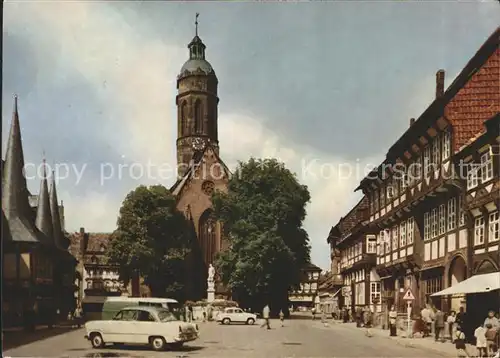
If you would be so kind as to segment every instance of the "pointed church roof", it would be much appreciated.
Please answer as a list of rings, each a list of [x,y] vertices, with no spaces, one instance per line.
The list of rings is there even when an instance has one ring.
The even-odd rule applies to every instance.
[[[17,95],[14,100],[14,106],[13,115],[10,132],[7,145],[6,156],[4,166],[2,186],[2,209],[10,227],[11,240],[16,242],[41,243],[45,241],[44,235],[37,229],[32,219],[32,210],[29,204],[28,198],[29,194],[27,187],[26,179],[23,172],[24,168],[24,159],[17,104]]]
[[[185,184],[186,184],[196,171],[196,170],[201,163],[204,155],[206,151],[210,148],[213,152],[216,159],[222,166],[228,177],[232,174],[229,169],[219,156],[217,154],[210,142],[209,142],[203,150],[195,150],[191,159],[189,167],[184,176],[177,180],[174,184],[170,189],[171,194],[175,196],[180,194]]]
[[[64,235],[61,225],[61,221],[59,209],[55,178],[55,174],[56,173],[52,172],[51,184],[49,193],[50,199],[50,207],[52,223],[54,240],[57,247],[66,251],[70,243],[68,239]]]
[[[45,158],[43,161],[43,176],[41,180],[40,187],[36,217],[35,224],[38,229],[49,239],[50,239],[51,243],[55,244],[54,239],[53,222],[51,212],[47,179],[46,166]]]

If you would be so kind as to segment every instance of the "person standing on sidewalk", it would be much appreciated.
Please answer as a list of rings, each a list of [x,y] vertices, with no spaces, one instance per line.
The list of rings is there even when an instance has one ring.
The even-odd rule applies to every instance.
[[[478,353],[478,357],[482,358],[483,357],[488,357],[487,350],[486,329],[486,328],[481,325],[475,329],[474,335],[476,339],[476,348]]]
[[[486,333],[485,331],[486,344],[487,352],[488,356],[494,355],[493,354],[493,346],[497,345],[496,344],[498,334],[497,329],[494,328],[491,323],[487,323],[486,325],[485,323]]]
[[[281,327],[284,327],[284,314],[282,310],[280,310],[279,316],[281,324]]]
[[[389,313],[389,320],[390,336],[392,337],[397,336],[397,331],[396,327],[397,321],[397,313],[395,309],[395,307],[393,304]]]
[[[448,329],[448,333],[450,337],[452,343],[454,342],[454,338],[456,329],[456,322],[455,324],[456,318],[456,313],[455,311],[451,311],[447,318]]]
[[[269,330],[271,329],[269,320],[270,310],[269,305],[268,307],[267,303],[263,309],[263,316],[264,322],[261,326],[261,328],[267,326],[268,331]]]
[[[444,325],[444,313],[439,309],[438,308],[435,314],[434,326],[435,332],[435,340],[436,342],[440,340],[442,342],[444,342],[444,338],[443,336],[445,323]]]

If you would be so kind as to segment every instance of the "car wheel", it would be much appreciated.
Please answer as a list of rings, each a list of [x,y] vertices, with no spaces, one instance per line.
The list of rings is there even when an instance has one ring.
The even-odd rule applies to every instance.
[[[253,325],[255,322],[256,321],[252,318],[248,318],[246,322],[248,325]]]
[[[101,348],[104,346],[104,342],[102,337],[101,334],[97,333],[92,333],[90,337],[91,343],[93,347],[94,348]]]
[[[227,325],[229,325],[231,321],[229,318],[225,318],[222,320],[222,324]]]
[[[162,337],[151,337],[150,341],[152,348],[156,351],[160,351],[164,350],[166,343],[164,338]]]

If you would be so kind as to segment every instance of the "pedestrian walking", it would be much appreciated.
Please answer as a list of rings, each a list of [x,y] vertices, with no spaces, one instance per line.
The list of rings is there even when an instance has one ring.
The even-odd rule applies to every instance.
[[[443,341],[444,343],[443,331],[444,333],[444,321],[445,323],[444,317],[444,313],[439,309],[437,309],[435,315],[434,324],[435,336],[435,340],[437,343],[440,339],[442,343]]]
[[[312,316],[312,320],[315,320],[316,316],[315,318],[316,312],[316,310],[314,306],[311,310]]]
[[[80,328],[82,324],[83,313],[82,310],[81,306],[77,306],[73,314],[74,320],[74,322],[77,328]]]
[[[264,320],[263,325],[262,323],[261,328],[265,327],[269,330],[271,329],[269,320],[270,310],[269,305],[268,307],[267,303],[263,309],[263,315],[262,315]]]
[[[470,356],[467,351],[465,341],[465,335],[460,326],[458,326],[455,338],[455,345],[457,352],[457,357],[460,358],[469,358]]]
[[[284,314],[282,310],[280,310],[279,316],[281,323],[281,327],[284,327]]]

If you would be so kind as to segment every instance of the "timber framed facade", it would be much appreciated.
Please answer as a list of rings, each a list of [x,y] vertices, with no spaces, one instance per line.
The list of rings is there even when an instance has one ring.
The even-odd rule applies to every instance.
[[[384,161],[364,178],[356,190],[361,190],[367,199],[368,215],[364,230],[377,236],[375,272],[380,276],[383,309],[388,310],[393,304],[400,313],[406,309],[403,296],[407,289],[411,289],[416,298],[412,308],[417,312],[428,303],[445,310],[457,309],[466,303],[464,298],[431,298],[432,294],[466,279],[472,275],[499,270],[498,214],[500,185],[498,181],[499,164],[498,159],[500,96],[500,54],[499,45],[500,29],[496,29],[446,90],[444,84],[445,71],[440,69],[436,74],[436,98],[417,120],[411,118],[409,128],[389,149]],[[349,271],[344,264],[344,282]]]

